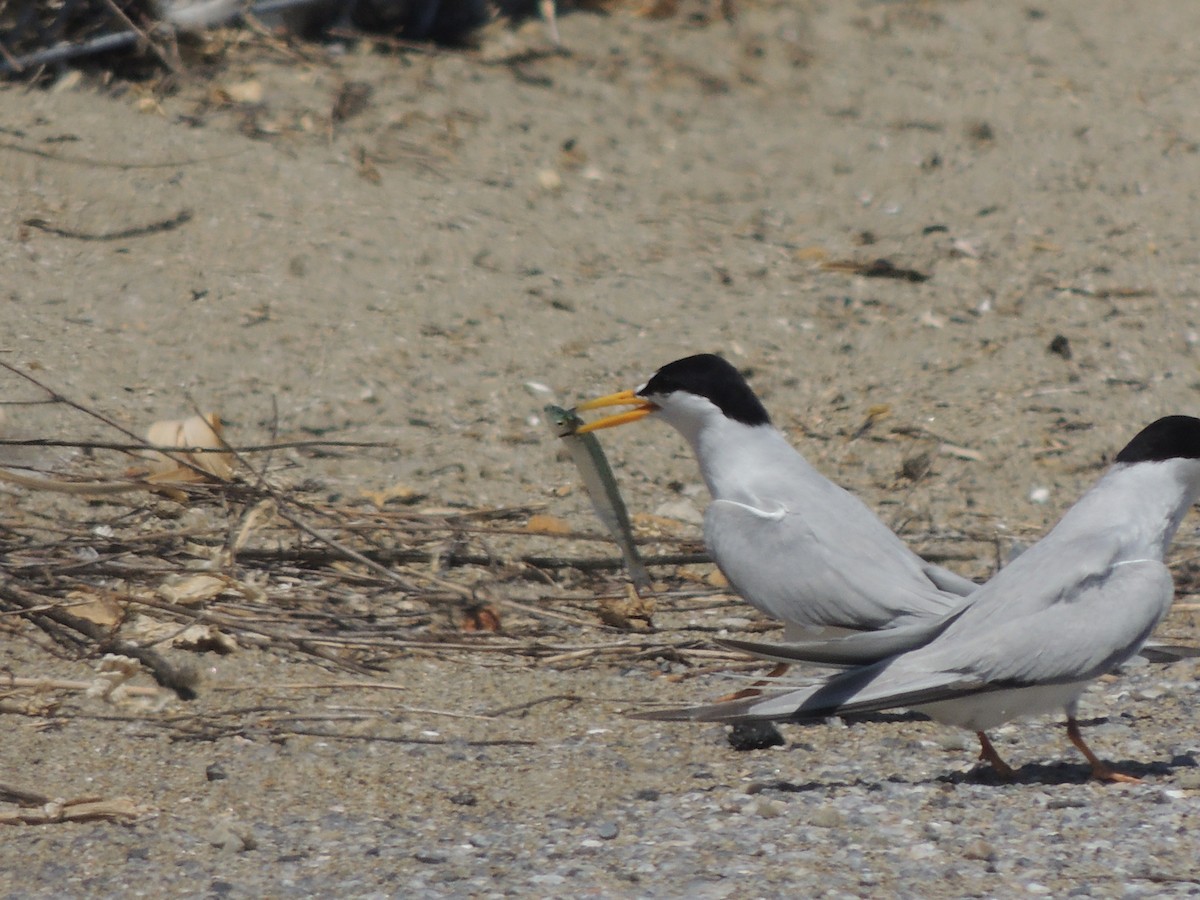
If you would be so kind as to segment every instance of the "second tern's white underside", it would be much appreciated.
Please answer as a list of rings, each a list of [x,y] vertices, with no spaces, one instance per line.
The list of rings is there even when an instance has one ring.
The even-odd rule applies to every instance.
[[[1046,684],[1019,688],[981,692],[949,700],[913,706],[914,711],[920,712],[941,723],[965,728],[976,731],[986,731],[1014,718],[1057,712],[1074,704],[1087,686],[1087,681],[1059,684]]]

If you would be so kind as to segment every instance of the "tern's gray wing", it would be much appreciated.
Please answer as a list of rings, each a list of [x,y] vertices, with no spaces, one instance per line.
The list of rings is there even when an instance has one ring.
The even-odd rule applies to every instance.
[[[1136,654],[1168,611],[1175,591],[1168,567],[1156,559],[1118,561],[1103,572],[1081,582],[1075,591],[1065,593],[1057,602],[1030,615],[987,621],[978,629],[949,628],[926,648],[899,658],[897,669],[933,669],[971,675],[986,683],[1026,685],[1060,683],[1091,679],[1107,672]],[[955,625],[963,626],[966,613]]]
[[[869,632],[862,632],[826,640],[787,641],[780,643],[768,643],[730,639],[718,640],[722,646],[743,651],[759,658],[788,664],[803,663],[835,667],[854,667],[867,665],[897,654],[914,650],[929,643],[943,631],[962,613],[964,609],[957,609],[949,614],[917,620],[911,624]]]
[[[952,594],[965,597],[980,587],[978,583],[940,566],[926,562],[923,568],[924,574],[937,589]]]
[[[1187,659],[1192,659],[1200,657],[1200,647],[1180,644],[1170,644],[1158,641],[1149,641],[1141,650],[1139,654],[1151,663],[1172,663]]]
[[[635,718],[650,720],[742,722],[768,720],[781,721],[810,721],[840,715],[906,706],[980,690],[981,684],[954,673],[927,673],[923,679],[909,678],[901,691],[889,691],[886,696],[896,702],[886,702],[882,692],[870,702],[855,702],[860,692],[869,690],[876,681],[887,683],[883,675],[890,660],[847,671],[818,686],[705,705],[650,710],[634,714]]]
[[[909,625],[869,632],[861,632],[831,639],[790,641],[771,643],[733,639],[722,639],[715,641],[722,646],[747,653],[761,659],[788,664],[802,663],[833,668],[849,668],[871,664],[893,655],[917,649],[933,640],[960,615],[963,610],[956,610],[950,614]],[[1138,653],[1150,663],[1167,664],[1200,657],[1200,647],[1149,640]]]
[[[961,598],[955,593],[940,590],[926,572],[927,564],[913,553],[867,509],[855,500],[840,507],[811,509],[808,513],[796,512],[778,503],[766,503],[762,508],[727,500],[713,501],[705,514],[705,536],[711,553],[733,586],[748,602],[777,619],[801,625],[835,626],[863,630],[893,627],[912,619],[941,616],[961,604]]]
[[[941,702],[988,691],[1087,681],[1111,670],[1137,652],[1169,608],[1175,587],[1167,567],[1154,559],[1118,563],[1088,579],[1062,600],[1029,615],[1019,615],[1002,622],[990,622],[972,633],[950,627],[927,646],[836,675],[817,687],[712,705],[646,713],[644,718],[725,721],[768,719],[800,721]],[[956,624],[967,622],[964,614]]]
[[[970,596],[965,613],[948,630],[982,633],[1011,621],[1038,614],[1062,602],[1071,602],[1091,587],[1104,585],[1119,569],[1118,563],[1129,559],[1128,529],[1118,525],[1106,528],[1066,533],[1057,528],[999,572]]]

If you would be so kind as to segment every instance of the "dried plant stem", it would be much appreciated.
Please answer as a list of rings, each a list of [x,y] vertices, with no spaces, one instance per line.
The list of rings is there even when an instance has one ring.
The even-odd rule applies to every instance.
[[[86,691],[91,689],[95,686],[95,682],[64,679],[19,677],[8,675],[0,675],[0,689],[9,688],[29,688],[37,690],[53,690]],[[155,697],[161,694],[161,688],[130,685],[123,685],[122,690],[126,695],[136,696]]]

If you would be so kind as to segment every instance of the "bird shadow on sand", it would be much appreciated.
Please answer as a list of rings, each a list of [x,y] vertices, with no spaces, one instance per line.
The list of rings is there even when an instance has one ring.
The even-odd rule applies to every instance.
[[[965,771],[953,771],[921,777],[905,777],[900,774],[887,775],[880,779],[812,780],[797,783],[784,780],[762,783],[758,788],[786,793],[800,793],[837,787],[877,789],[886,783],[994,786],[1000,788],[1030,785],[1060,785],[1083,784],[1093,780],[1091,766],[1081,758],[1077,760],[1068,758],[1044,762],[1029,762],[1016,767],[1012,777],[1001,776],[989,763],[981,762]],[[1107,764],[1115,771],[1158,786],[1168,787],[1175,772],[1200,767],[1200,762],[1193,754],[1177,754],[1169,760],[1106,759]],[[858,716],[853,721],[889,723],[926,720],[925,716],[915,713],[880,713]],[[802,751],[814,749],[802,740],[788,741],[788,750]],[[1101,724],[1104,719],[1081,724]],[[1063,753],[1075,752],[1067,745]]]
[[[965,772],[948,773],[936,779],[939,783],[950,784],[993,785],[999,787],[1030,785],[1058,785],[1081,784],[1094,780],[1090,765],[1085,762],[1062,760],[1047,763],[1032,762],[1017,767],[1011,777],[1003,777],[988,765],[981,764]],[[1191,755],[1179,755],[1168,761],[1106,760],[1107,764],[1116,772],[1140,779],[1148,784],[1167,785],[1175,771],[1199,766]]]
[[[984,762],[964,772],[951,772],[926,778],[908,778],[898,775],[878,779],[788,781],[784,779],[757,783],[754,792],[805,793],[839,788],[877,790],[887,783],[917,785],[980,786],[1002,788],[1019,788],[1032,785],[1077,785],[1093,781],[1090,765],[1057,760],[1051,763],[1030,763],[1017,768],[1012,777],[1003,777]],[[1167,762],[1158,761],[1114,760],[1108,763],[1118,772],[1141,779],[1148,785],[1163,787],[1169,786],[1171,777],[1176,771],[1200,766],[1196,759],[1189,755],[1180,755]]]

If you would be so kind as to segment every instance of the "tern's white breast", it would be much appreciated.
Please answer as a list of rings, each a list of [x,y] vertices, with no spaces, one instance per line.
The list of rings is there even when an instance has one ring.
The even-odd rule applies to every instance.
[[[1089,682],[1082,681],[1059,684],[1049,684],[984,692],[949,700],[915,706],[914,710],[928,715],[936,721],[977,731],[986,731],[1015,718],[1039,715],[1059,711],[1073,703],[1082,693]]]

